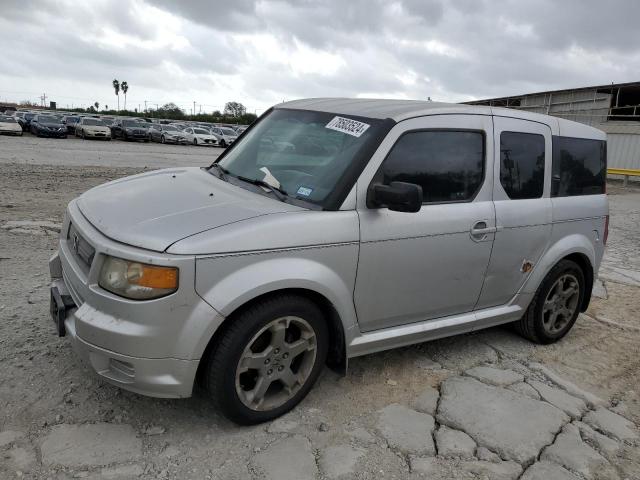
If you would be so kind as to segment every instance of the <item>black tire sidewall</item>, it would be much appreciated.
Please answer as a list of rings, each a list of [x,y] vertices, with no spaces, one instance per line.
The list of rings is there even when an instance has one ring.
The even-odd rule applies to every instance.
[[[229,335],[212,357],[209,370],[214,362],[227,366],[216,382],[218,391],[213,393],[217,396],[218,405],[226,416],[237,423],[247,425],[261,423],[279,417],[293,408],[308,394],[323,369],[327,357],[329,335],[326,323],[319,308],[312,302],[304,298],[293,297],[289,296],[266,301],[254,306],[231,321],[241,323],[241,328],[232,328],[225,333]],[[282,316],[296,316],[305,319],[315,332],[317,347],[315,363],[306,382],[294,396],[278,408],[267,411],[254,411],[245,406],[238,397],[235,387],[235,374],[237,365],[247,345],[258,331],[271,321]],[[215,373],[208,370],[209,376]]]
[[[570,260],[561,260],[549,273],[543,281],[537,293],[536,303],[534,313],[535,317],[534,322],[534,330],[541,343],[546,344],[552,343],[564,337],[571,329],[576,321],[581,309],[585,293],[585,278],[582,269],[574,262]],[[579,285],[579,296],[577,308],[572,318],[564,328],[555,334],[550,334],[544,329],[542,312],[545,300],[551,288],[561,275],[571,273],[577,278]]]

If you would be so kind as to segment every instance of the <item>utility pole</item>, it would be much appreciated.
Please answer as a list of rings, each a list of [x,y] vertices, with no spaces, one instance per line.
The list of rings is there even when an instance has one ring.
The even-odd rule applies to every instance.
[[[192,113],[194,117],[195,115],[195,111],[196,101],[193,101],[193,108]]]
[[[145,113],[147,110],[147,100],[144,101],[145,107]]]
[[[47,96],[44,92],[40,98],[41,100],[41,106],[45,108]]]

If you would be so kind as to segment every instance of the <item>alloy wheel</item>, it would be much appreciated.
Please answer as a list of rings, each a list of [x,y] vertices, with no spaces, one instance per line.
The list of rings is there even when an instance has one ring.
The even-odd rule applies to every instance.
[[[545,299],[542,310],[544,328],[548,334],[556,334],[566,327],[573,317],[577,309],[580,296],[580,285],[577,278],[574,275],[567,273],[558,278],[549,291]]]
[[[236,371],[236,392],[241,402],[248,408],[255,411],[272,410],[281,406],[291,399],[307,381],[313,369],[317,353],[317,344],[315,331],[306,320],[295,316],[286,316],[275,319],[262,328],[248,343],[241,356]]]

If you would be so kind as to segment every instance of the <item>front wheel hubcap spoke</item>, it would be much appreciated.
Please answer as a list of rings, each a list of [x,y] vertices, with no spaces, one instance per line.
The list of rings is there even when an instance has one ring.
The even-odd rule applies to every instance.
[[[317,345],[315,331],[305,319],[295,316],[283,316],[270,321],[256,333],[246,346],[237,364],[235,384],[238,397],[245,406],[252,410],[267,411],[280,407],[296,395],[309,379],[316,361]]]

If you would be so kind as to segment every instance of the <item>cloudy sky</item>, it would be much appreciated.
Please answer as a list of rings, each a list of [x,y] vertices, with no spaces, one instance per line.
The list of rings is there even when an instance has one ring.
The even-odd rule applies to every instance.
[[[173,101],[188,111],[196,101],[196,111],[222,109],[226,101],[236,100],[258,113],[281,100],[315,96],[380,97],[457,101],[569,87],[640,80],[640,41],[637,37],[640,2],[633,0],[548,0],[532,1],[510,0],[278,0],[140,0],[122,1],[100,0],[0,0],[0,101],[38,100],[43,92],[62,107],[98,103],[115,107],[117,101],[110,83],[115,78],[129,82],[128,106],[133,109]]]

